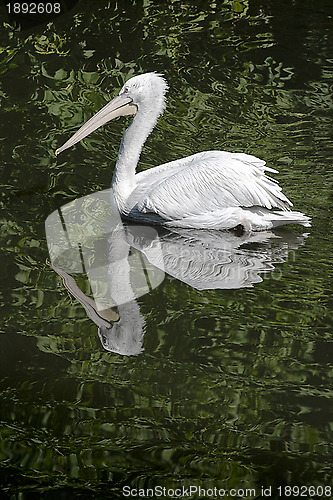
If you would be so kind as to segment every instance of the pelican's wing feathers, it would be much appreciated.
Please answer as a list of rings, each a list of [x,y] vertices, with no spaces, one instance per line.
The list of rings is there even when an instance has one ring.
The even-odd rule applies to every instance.
[[[283,194],[277,182],[266,175],[265,171],[277,172],[265,166],[265,162],[250,155],[239,153],[231,153],[220,151],[210,151],[201,153],[148,170],[137,175],[138,183],[145,194],[137,204],[137,208],[141,213],[153,212],[166,219],[180,219],[185,217],[230,207],[244,207],[261,206],[269,209],[275,207],[287,211],[292,204]]]

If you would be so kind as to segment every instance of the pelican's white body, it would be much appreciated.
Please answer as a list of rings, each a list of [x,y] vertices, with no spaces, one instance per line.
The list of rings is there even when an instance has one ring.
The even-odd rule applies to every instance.
[[[290,211],[291,202],[285,197],[277,183],[265,175],[265,162],[246,154],[217,151],[209,151],[200,153],[144,171],[135,175],[135,183],[131,192],[126,192],[127,196],[122,196],[121,183],[114,181],[112,185],[120,212],[126,218],[160,224],[171,227],[215,229],[231,229],[241,224],[245,230],[263,230],[292,222],[296,223],[309,224],[309,219],[301,213]],[[274,207],[278,207],[283,211],[270,211]]]
[[[116,98],[102,109],[81,128],[58,152],[74,144],[104,123],[116,116],[127,114],[135,114],[133,121],[125,132],[122,140],[111,186],[121,215],[127,219],[172,227],[212,229],[230,229],[242,224],[245,230],[265,230],[277,226],[292,223],[298,223],[309,227],[310,219],[302,213],[290,211],[292,204],[282,192],[277,182],[266,175],[264,171],[277,172],[265,166],[265,162],[251,155],[218,151],[207,151],[161,165],[143,172],[135,173],[143,145],[165,107],[165,95],[168,87],[163,77],[155,73],[147,73],[129,79]]]

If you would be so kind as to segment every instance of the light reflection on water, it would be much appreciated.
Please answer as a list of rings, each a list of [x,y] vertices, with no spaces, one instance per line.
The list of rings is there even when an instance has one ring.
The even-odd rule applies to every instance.
[[[262,6],[244,0],[242,12],[236,13],[227,1],[220,10],[210,6],[150,3],[112,12],[119,25],[113,25],[105,2],[91,10],[83,3],[72,20],[71,13],[39,31],[12,35],[8,27],[1,32],[1,118],[2,128],[1,155],[3,167],[1,237],[3,252],[2,292],[3,316],[0,356],[2,484],[9,492],[67,486],[82,488],[82,493],[119,497],[122,485],[174,485],[176,481],[222,487],[281,484],[326,484],[333,459],[330,451],[332,418],[330,413],[332,304],[330,282],[332,274],[331,237],[332,176],[331,165],[331,114],[332,40],[326,8],[313,10],[309,3],[277,9],[275,1]],[[106,352],[85,310],[66,293],[59,278],[44,263],[48,255],[44,229],[46,216],[77,198],[108,188],[124,122],[115,122],[57,161],[52,153],[65,137],[108,100],[132,70],[136,73],[153,70],[165,72],[170,84],[168,107],[142,153],[142,169],[208,148],[241,151],[259,156],[280,170],[279,181],[298,209],[314,218],[309,237],[293,253],[287,250],[273,272],[251,288],[198,290],[168,274],[159,286],[136,300],[145,323],[142,354],[128,357]],[[84,295],[92,294],[85,277],[75,276]],[[43,31],[49,42],[41,45],[39,37]],[[247,252],[258,251],[258,246],[248,245]]]

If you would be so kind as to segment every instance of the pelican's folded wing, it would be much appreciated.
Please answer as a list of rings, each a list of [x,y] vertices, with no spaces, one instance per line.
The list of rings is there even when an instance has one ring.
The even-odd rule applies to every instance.
[[[152,187],[148,188],[149,176],[149,171],[139,180],[146,184],[145,195],[137,205],[137,209],[142,213],[153,212],[166,219],[181,219],[189,216],[211,212],[225,208],[261,206],[269,209],[275,207],[287,211],[292,204],[283,194],[277,182],[266,175],[265,170],[277,172],[265,166],[265,162],[249,155],[216,151],[210,151],[197,154],[179,161],[170,163],[170,169],[167,164],[154,169],[154,179],[150,179]]]

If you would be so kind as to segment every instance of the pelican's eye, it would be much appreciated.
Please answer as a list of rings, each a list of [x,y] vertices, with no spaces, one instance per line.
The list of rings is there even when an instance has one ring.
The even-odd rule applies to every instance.
[[[128,93],[129,91],[128,87],[125,87],[123,91],[124,93]]]

